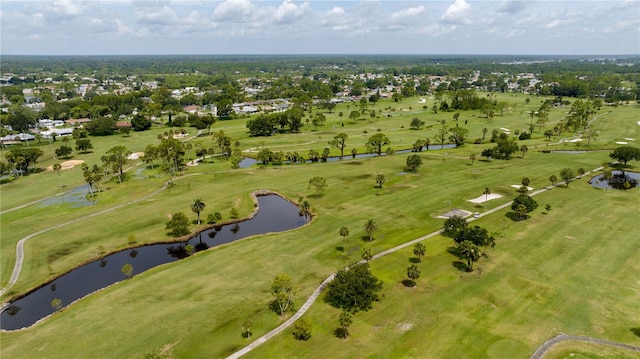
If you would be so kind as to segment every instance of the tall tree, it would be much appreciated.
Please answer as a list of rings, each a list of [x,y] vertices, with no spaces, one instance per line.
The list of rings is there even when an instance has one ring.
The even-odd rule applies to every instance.
[[[309,202],[310,201],[304,200],[300,202],[298,206],[299,211],[299,215],[304,216],[305,220],[306,218],[307,220],[311,213],[311,206]]]
[[[518,214],[520,219],[525,219],[527,214],[533,211],[538,207],[538,203],[531,197],[525,194],[519,194],[513,201],[511,205],[511,209]]]
[[[557,176],[555,175],[551,175],[549,178],[550,183],[551,181],[552,187],[554,187],[558,180]]]
[[[279,310],[281,316],[284,316],[286,313],[293,305],[294,300],[297,294],[297,285],[294,283],[292,278],[287,274],[283,273],[276,276],[272,283],[270,291],[272,295],[275,299],[275,303]]]
[[[626,167],[628,161],[633,160],[640,161],[640,148],[629,146],[622,146],[614,149],[609,155],[609,157],[615,160],[623,162]]]
[[[461,258],[467,260],[467,271],[473,271],[473,264],[480,258],[481,254],[479,247],[474,244],[470,241],[463,241],[458,244],[457,248],[458,254]]]
[[[342,238],[343,244],[346,238],[350,233],[348,227],[344,226],[342,226],[339,231],[339,234]],[[344,248],[344,244],[343,247],[343,254],[345,249]]]
[[[569,183],[576,175],[573,169],[569,168],[563,168],[560,173],[560,177],[565,181],[567,188],[569,185]]]
[[[62,167],[61,164],[57,163],[56,162],[53,166],[53,170],[56,171],[57,171],[59,179],[59,187],[61,190],[62,186],[61,179],[61,174],[60,172]]]
[[[373,233],[377,231],[377,226],[376,222],[373,218],[369,218],[363,226],[363,228],[365,232],[369,238],[369,241],[373,241]]]
[[[333,140],[329,141],[330,146],[340,150],[340,159],[342,159],[344,155],[344,150],[346,146],[346,141],[348,137],[348,135],[344,133],[340,133],[335,136],[334,136]]]
[[[407,169],[412,172],[414,172],[419,168],[422,163],[422,158],[417,154],[412,154],[407,157],[406,161]]]
[[[309,180],[308,189],[313,189],[314,191],[314,195],[317,196],[321,196],[326,188],[327,186],[327,182],[325,177],[321,177],[315,176],[317,177],[313,177]]]
[[[194,200],[194,201],[191,205],[191,210],[195,213],[197,214],[198,220],[198,225],[202,224],[201,223],[200,217],[200,213],[203,211],[206,206],[206,205],[200,198]]]
[[[413,252],[414,254],[418,260],[418,262],[421,262],[421,257],[423,257],[425,255],[426,251],[426,246],[422,243],[417,243],[414,245]]]
[[[23,172],[26,176],[29,172],[29,166],[36,163],[37,159],[43,155],[43,151],[37,148],[14,148],[5,153],[5,157],[10,164],[19,171]]]
[[[186,215],[182,212],[177,212],[172,215],[170,219],[166,222],[165,227],[168,232],[168,235],[172,236],[177,237],[183,236],[189,234],[189,221]]]
[[[107,151],[106,155],[103,159],[106,165],[111,165],[119,180],[121,183],[124,179],[124,165],[127,163],[128,157],[132,153],[125,146],[119,145],[113,147]]]
[[[416,284],[416,280],[420,277],[421,274],[419,269],[417,265],[413,264],[412,264],[408,266],[407,271],[407,276],[412,282],[414,286]]]
[[[337,272],[333,280],[327,286],[327,291],[325,297],[325,301],[332,306],[354,314],[359,311],[366,311],[372,308],[372,302],[378,300],[378,294],[382,289],[382,282],[370,272],[368,263],[359,263],[347,269],[342,269]]]
[[[387,136],[382,133],[377,133],[371,136],[366,144],[367,147],[370,148],[374,149],[377,154],[381,155],[382,151],[382,147],[386,145],[389,145],[391,142]]]

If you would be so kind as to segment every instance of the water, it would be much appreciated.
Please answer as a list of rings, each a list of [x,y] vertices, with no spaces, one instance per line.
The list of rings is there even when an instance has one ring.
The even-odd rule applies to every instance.
[[[62,204],[66,203],[71,204],[71,208],[77,208],[94,205],[95,201],[91,201],[87,199],[87,194],[89,194],[89,185],[87,184],[82,186],[74,188],[67,192],[61,195],[47,199],[38,204],[39,207],[44,207],[58,204]]]
[[[52,299],[60,299],[63,307],[89,294],[126,278],[121,269],[126,264],[133,265],[133,276],[161,264],[172,262],[187,256],[185,245],[190,244],[198,251],[235,241],[249,236],[272,232],[280,232],[300,227],[306,223],[307,219],[299,215],[297,206],[276,195],[258,196],[260,210],[254,218],[237,223],[217,227],[203,232],[182,243],[158,244],[125,250],[84,265],[43,286],[10,304],[0,315],[0,328],[4,330],[14,330],[29,326],[56,311],[52,306]]]
[[[598,175],[593,177],[589,180],[589,184],[597,188],[608,189],[628,189],[636,187],[640,181],[640,173],[628,172],[617,170],[611,171],[613,176],[609,181],[605,180],[603,174]]]
[[[367,153],[357,154],[354,158],[348,150],[343,157],[343,160],[354,159],[362,159],[375,157],[380,156],[376,153]],[[446,144],[444,145],[430,145],[428,151],[425,147],[422,152],[427,152],[433,150],[437,150],[454,148],[457,146],[454,144]],[[253,165],[259,162],[254,159],[245,157],[240,163],[240,168],[245,168]],[[328,157],[326,162],[332,162],[341,160],[339,156],[333,157]],[[398,150],[394,153],[398,154],[402,154],[412,152],[412,150],[408,149],[404,149],[402,150]],[[298,151],[303,157],[308,154],[308,151]],[[290,164],[290,161],[283,161],[284,164]],[[309,160],[306,160],[305,163],[313,163]],[[382,152],[381,156],[386,156],[386,153]],[[318,163],[322,162],[319,158]]]

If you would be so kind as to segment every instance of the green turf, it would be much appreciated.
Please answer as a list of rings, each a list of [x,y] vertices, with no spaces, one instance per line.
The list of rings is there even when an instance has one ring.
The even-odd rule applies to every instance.
[[[34,237],[26,246],[27,262],[12,294],[19,293],[96,256],[99,244],[109,251],[125,248],[130,233],[142,243],[168,239],[163,228],[168,214],[180,211],[195,219],[188,206],[196,197],[208,204],[203,215],[219,211],[228,219],[230,207],[237,206],[242,216],[253,210],[247,193],[257,189],[273,189],[292,199],[308,195],[307,182],[313,176],[326,176],[329,186],[323,198],[309,198],[316,216],[311,225],[286,233],[255,237],[198,254],[186,260],[156,268],[83,299],[32,328],[18,332],[0,334],[2,356],[15,358],[58,357],[141,357],[162,351],[175,357],[223,357],[249,343],[239,335],[242,321],[249,317],[254,323],[252,340],[276,327],[282,319],[268,309],[270,280],[286,271],[300,284],[300,297],[305,299],[326,276],[359,259],[363,224],[369,218],[375,218],[380,229],[372,246],[376,253],[441,228],[443,219],[435,218],[452,207],[481,212],[506,202],[517,195],[511,186],[527,175],[536,189],[549,185],[548,177],[566,167],[592,169],[608,160],[608,149],[576,155],[543,153],[534,149],[509,161],[469,161],[468,156],[492,145],[466,145],[457,149],[421,153],[424,163],[417,173],[404,173],[406,155],[320,164],[230,170],[228,163],[209,163],[187,169],[175,188],[109,213]],[[566,188],[558,188],[536,197],[541,207],[525,222],[513,222],[504,210],[477,222],[497,235],[497,244],[470,274],[459,271],[447,250],[452,241],[438,236],[426,242],[427,254],[420,265],[422,276],[414,289],[401,285],[412,256],[411,247],[371,263],[374,273],[386,282],[381,301],[369,312],[356,314],[349,341],[334,338],[338,312],[319,300],[306,316],[313,322],[314,333],[309,342],[294,341],[289,330],[256,350],[247,357],[452,357],[527,357],[546,339],[562,332],[632,343],[638,339],[629,329],[637,326],[631,313],[637,312],[637,274],[640,245],[636,238],[638,189],[626,192],[597,190],[587,184],[587,175]],[[165,178],[141,180],[131,178],[123,184],[108,183],[95,206],[71,209],[63,205],[48,207],[31,206],[2,214],[2,285],[6,284],[12,269],[15,243],[27,234],[148,195],[161,187]],[[305,148],[302,144],[320,137],[314,148],[321,149],[334,133],[342,130],[336,113],[318,133],[247,139],[243,119],[216,124],[214,130],[222,129],[242,142],[242,147]],[[33,174],[2,187],[2,210],[57,192],[57,173]],[[399,147],[421,136],[433,138],[435,129],[407,130],[412,114],[345,124],[356,146],[365,142],[356,138],[367,126],[382,129]],[[596,148],[639,135],[635,106],[621,106],[596,121],[602,130],[599,140],[590,144]],[[489,125],[475,113],[462,112],[461,121],[468,120],[472,138],[482,137],[481,128],[527,128],[529,116],[522,110],[496,117]],[[486,186],[503,197],[482,206],[465,201],[481,195]],[[117,143],[114,137],[94,140],[95,155]],[[65,173],[70,183],[83,184],[79,168]],[[534,139],[522,142],[545,149],[547,142],[536,132]],[[382,189],[375,188],[375,173],[384,173],[388,180]],[[352,232],[343,245],[337,230],[345,224]],[[156,135],[151,132],[130,150],[152,143]],[[432,122],[452,115],[425,113],[419,115]],[[561,144],[552,148],[575,149],[585,145]],[[44,189],[37,195],[32,194],[35,181]],[[388,101],[375,107],[398,106]],[[546,203],[552,206],[551,212],[543,214]],[[344,104],[335,111],[348,112]],[[405,100],[402,106],[418,106]],[[524,103],[523,95],[513,100]]]

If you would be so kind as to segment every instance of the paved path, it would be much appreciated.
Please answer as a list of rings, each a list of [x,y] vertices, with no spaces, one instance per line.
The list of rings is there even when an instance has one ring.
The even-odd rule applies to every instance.
[[[589,337],[561,334],[547,340],[531,355],[530,359],[542,359],[547,352],[555,345],[561,342],[566,341],[578,341],[591,343],[615,347],[638,352],[640,353],[640,347],[634,346],[627,344],[610,341],[596,338]]]
[[[24,244],[30,239],[46,232],[70,225],[93,217],[101,215],[150,198],[158,194],[167,188],[168,183],[165,183],[161,188],[143,197],[129,201],[125,203],[97,212],[84,216],[50,227],[41,230],[28,235],[19,240],[16,246],[16,261],[10,278],[6,286],[0,290],[0,295],[5,294],[17,281],[21,273],[21,271],[24,261]],[[196,175],[199,173],[184,176],[174,179],[174,180]],[[4,308],[5,305],[1,306]]]
[[[280,333],[289,327],[298,319],[303,316],[328,284],[335,277],[335,273],[324,280],[316,289],[301,308],[290,318],[279,326],[257,339],[253,342],[240,350],[227,357],[227,359],[235,359],[239,358]],[[384,251],[373,256],[371,260],[377,259],[417,243],[441,234],[445,229],[441,229]],[[476,218],[469,218],[466,222],[471,222],[477,219],[494,213],[510,206],[512,201],[503,204],[482,213]],[[565,182],[561,182],[551,186],[540,189],[529,194],[531,197],[541,193],[563,184]],[[584,174],[594,173],[602,168],[599,167]],[[575,176],[574,180],[580,178]],[[363,260],[357,263],[366,262]]]

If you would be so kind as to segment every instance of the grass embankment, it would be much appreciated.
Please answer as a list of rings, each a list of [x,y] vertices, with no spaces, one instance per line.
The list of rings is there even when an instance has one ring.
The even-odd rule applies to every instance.
[[[127,234],[134,234],[140,243],[164,238],[166,215],[181,210],[195,219],[188,206],[196,197],[208,204],[204,214],[221,211],[226,219],[233,205],[245,216],[252,208],[247,194],[254,189],[273,189],[293,199],[306,194],[309,177],[326,176],[330,185],[324,197],[309,199],[318,216],[311,225],[290,232],[252,238],[198,254],[186,260],[158,267],[82,300],[32,328],[14,333],[1,333],[3,356],[18,358],[49,357],[134,357],[165,350],[177,357],[223,357],[249,343],[240,337],[240,324],[248,317],[254,322],[253,339],[278,325],[280,318],[268,309],[270,283],[277,274],[287,272],[300,284],[300,297],[306,297],[329,274],[360,259],[362,226],[368,218],[375,218],[380,229],[371,245],[375,253],[441,228],[442,220],[434,218],[453,207],[481,212],[484,208],[465,201],[480,195],[486,186],[505,197],[487,203],[490,209],[516,196],[513,187],[526,175],[535,189],[549,185],[548,177],[566,167],[591,169],[608,160],[607,151],[575,155],[528,152],[525,157],[506,161],[469,161],[468,156],[492,145],[484,144],[421,154],[425,162],[417,174],[403,173],[406,155],[323,164],[228,170],[228,163],[205,164],[186,171],[200,174],[177,181],[177,187],[130,206],[31,239],[26,246],[26,266],[13,291],[20,292],[44,282],[51,271],[59,273],[94,257],[99,244],[109,251],[127,246]],[[309,314],[315,333],[309,342],[295,342],[288,332],[259,348],[252,357],[350,357],[361,356],[398,357],[496,357],[528,355],[547,338],[560,332],[596,336],[628,343],[637,339],[629,329],[638,325],[629,314],[636,311],[637,284],[632,273],[640,269],[634,260],[640,253],[634,230],[637,214],[638,189],[626,192],[596,190],[586,184],[586,177],[566,188],[558,188],[535,198],[542,206],[526,222],[512,222],[503,212],[481,219],[479,224],[498,234],[498,244],[471,274],[461,272],[452,264],[456,259],[446,251],[452,240],[437,237],[427,242],[427,256],[420,265],[422,274],[415,289],[401,286],[412,254],[410,248],[374,262],[372,270],[386,282],[382,300],[369,312],[356,315],[348,342],[333,337],[338,312],[324,303],[316,303]],[[5,284],[12,269],[15,244],[25,234],[146,195],[161,186],[163,179],[131,180],[122,185],[113,183],[94,207],[37,209],[33,206],[2,215],[2,280]],[[638,125],[629,118],[611,117],[620,123],[602,134],[599,142],[609,142],[611,138],[638,136]],[[528,119],[527,114],[494,119],[489,128],[509,127]],[[343,254],[338,230],[343,224],[352,229]],[[217,125],[232,134],[241,131],[239,120]],[[51,173],[25,177],[43,179],[56,188],[58,174]],[[384,173],[388,180],[382,189],[374,188],[376,173]],[[394,131],[400,140],[417,131]],[[547,215],[539,213],[547,202],[553,207]],[[271,139],[247,139],[246,146]],[[295,145],[297,135],[281,136]],[[14,183],[23,192],[29,191],[20,181]],[[520,143],[547,143],[540,138]],[[432,138],[434,129],[419,131]],[[411,116],[399,120],[407,127]],[[477,119],[478,133],[484,120]]]
[[[535,161],[536,157],[566,161],[566,155],[535,154],[529,159],[468,165],[468,161],[450,159],[427,163],[418,175],[400,173],[404,156],[304,167],[245,171],[243,175],[217,175],[211,188],[228,196],[267,186],[295,198],[299,192],[305,193],[308,177],[329,171],[340,175],[328,176],[330,187],[324,198],[311,200],[319,216],[310,226],[287,233],[254,238],[202,253],[184,261],[159,267],[81,301],[35,327],[19,333],[2,333],[3,351],[13,357],[38,357],[39,350],[46,350],[48,356],[73,354],[85,356],[119,356],[158,351],[168,344],[177,356],[223,357],[247,342],[239,336],[240,323],[249,316],[256,324],[253,330],[255,337],[277,325],[279,317],[267,309],[269,283],[280,272],[290,273],[301,285],[300,297],[308,295],[323,278],[341,266],[358,261],[362,223],[371,216],[377,220],[380,228],[372,245],[375,253],[441,227],[441,221],[432,217],[449,209],[448,198],[458,198],[456,207],[481,211],[462,199],[476,197],[488,182],[506,193],[515,191],[507,186],[529,173],[551,168],[549,161]],[[328,354],[337,358],[377,352],[382,357],[407,355],[437,357],[498,355],[508,349],[518,356],[532,352],[539,343],[560,331],[632,341],[629,330],[634,324],[628,313],[634,308],[633,278],[627,274],[639,270],[634,260],[640,253],[632,228],[638,217],[628,211],[637,200],[637,192],[598,191],[587,185],[583,180],[540,196],[537,201],[553,205],[549,215],[536,214],[526,222],[514,223],[501,213],[482,220],[480,224],[505,235],[471,275],[459,271],[451,264],[456,259],[446,252],[452,241],[440,237],[426,243],[428,254],[421,265],[423,275],[417,288],[404,288],[401,283],[411,256],[411,248],[373,263],[373,271],[386,282],[383,298],[370,312],[356,315],[351,338],[346,342],[333,337],[337,311],[322,303],[316,304],[309,315],[315,331],[311,341],[301,344],[284,335],[258,349],[254,357],[279,355],[307,357]],[[153,201],[154,217],[162,218],[165,211],[176,207],[174,194]],[[337,229],[343,224],[352,228],[344,257],[336,247],[342,245]],[[192,177],[191,190],[180,184],[178,191],[194,191],[212,180],[204,175]],[[390,182],[381,190],[373,188],[375,171],[390,173]],[[463,186],[472,172],[482,169],[477,187]],[[82,342],[68,343],[62,339],[70,333],[82,333]],[[130,218],[142,208],[130,208],[119,214]],[[532,186],[548,185],[541,173],[541,179],[532,179]],[[414,326],[407,332],[395,327],[404,322]],[[598,163],[595,153],[579,159]],[[112,224],[122,216],[102,220]],[[98,223],[86,222],[90,229]]]

